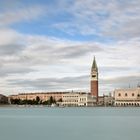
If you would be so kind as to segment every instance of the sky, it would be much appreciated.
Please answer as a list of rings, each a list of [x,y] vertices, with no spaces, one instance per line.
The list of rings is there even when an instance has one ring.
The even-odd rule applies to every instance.
[[[20,93],[31,92],[58,91],[83,91],[90,92],[90,74],[93,59],[95,55],[99,71],[99,95],[107,94],[118,88],[136,87],[140,82],[140,0],[62,0],[5,0],[0,2],[0,93],[6,95],[16,94]]]

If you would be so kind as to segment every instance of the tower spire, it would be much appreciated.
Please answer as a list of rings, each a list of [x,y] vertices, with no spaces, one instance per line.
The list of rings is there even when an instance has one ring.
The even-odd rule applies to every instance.
[[[98,69],[95,56],[94,57],[92,66],[92,70],[96,70],[97,72]]]

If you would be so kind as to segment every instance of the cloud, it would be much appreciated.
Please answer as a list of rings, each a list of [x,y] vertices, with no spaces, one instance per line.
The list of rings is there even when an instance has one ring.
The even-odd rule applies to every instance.
[[[60,16],[59,15],[59,13],[66,13],[69,17],[69,19],[55,23],[51,26],[69,34],[79,35],[80,34],[85,36],[90,35],[95,35],[100,37],[101,38],[106,37],[125,40],[128,38],[134,38],[140,35],[140,31],[138,30],[140,25],[138,24],[140,21],[140,2],[136,0],[129,1],[103,0],[94,1],[92,0],[85,0],[87,1],[81,0],[77,0],[73,1],[72,0],[70,4],[67,2],[62,0],[61,2],[60,0],[60,10],[57,10],[56,15]]]
[[[98,43],[91,42],[84,42],[65,40],[58,38],[49,37],[45,36],[27,36],[26,40],[28,45],[27,49],[25,49],[22,53],[22,55],[25,60],[28,59],[27,63],[28,62],[39,64],[56,64],[65,62],[66,63],[76,58],[79,58],[88,54],[92,52],[96,53],[97,52],[103,51],[103,50]]]
[[[13,30],[6,28],[8,29],[4,29],[0,30],[1,35],[0,42],[0,60],[1,72],[0,76],[5,77],[3,76],[8,76],[14,74],[20,74],[21,72],[25,74],[29,74],[27,73],[33,71],[37,69],[37,71],[41,71],[41,66],[44,66],[46,69],[54,65],[61,67],[57,65],[64,65],[69,63],[69,67],[77,57],[80,61],[80,58],[92,52],[99,52],[104,50],[102,49],[98,43],[91,42],[86,42],[82,43],[78,41],[63,40],[63,39],[45,36],[29,35],[24,35]]]
[[[18,43],[19,42],[18,39],[21,40],[21,37],[23,37],[20,33],[16,32],[16,31],[9,28],[0,28],[0,37],[1,41],[0,42],[0,46],[4,45],[8,45],[12,43],[15,44],[13,43]]]
[[[24,22],[30,22],[35,19],[41,19],[42,15],[44,17],[41,21],[43,26],[47,26],[53,32],[59,31],[68,34],[73,35],[92,36],[96,36],[100,38],[109,38],[125,40],[128,38],[134,38],[140,35],[139,29],[140,15],[140,2],[136,0],[129,1],[103,0],[94,1],[92,0],[77,0],[73,1],[71,0],[67,1],[62,0],[56,1],[51,3],[37,2],[25,4],[24,2],[14,2],[14,4],[7,4],[11,2],[5,2],[6,4],[0,7],[5,7],[5,10],[1,10],[0,19],[0,26],[8,26],[12,24]],[[8,6],[13,5],[10,7]]]
[[[41,90],[48,91],[57,91],[68,90],[72,90],[74,89],[79,90],[77,89],[81,90],[81,85],[83,90],[87,90],[87,85],[88,80],[87,80],[88,75],[84,76],[72,77],[55,78],[43,78],[31,80],[24,79],[20,80],[14,79],[16,80],[9,80],[9,85],[17,86],[22,87],[24,87],[24,89],[28,89],[32,88],[37,91],[43,91]]]
[[[128,38],[134,38],[140,35],[139,29],[140,15],[140,2],[137,0],[128,1],[104,0],[92,1],[94,0],[77,0],[73,1],[71,0],[67,1],[62,0],[56,1],[51,3],[37,2],[25,4],[24,2],[19,2],[17,1],[12,4],[8,1],[0,7],[5,7],[5,9],[1,11],[0,18],[1,24],[0,22],[0,27],[12,25],[16,23],[30,22],[35,19],[41,19],[41,17],[45,17],[41,21],[43,26],[47,26],[53,32],[59,31],[68,34],[73,35],[92,36],[96,36],[100,38],[109,38],[125,40]]]
[[[105,44],[93,41],[89,42],[85,42],[75,41],[42,35],[24,35],[8,28],[2,31],[5,33],[0,39],[0,48],[1,46],[0,55],[0,68],[1,70],[0,75],[1,79],[0,82],[5,81],[3,84],[3,88],[7,88],[9,94],[13,89],[16,89],[16,92],[21,92],[25,90],[27,91],[48,90],[54,91],[55,90],[65,90],[72,89],[85,90],[89,91],[89,77],[93,56],[96,55],[97,63],[99,67],[100,87],[100,94],[107,93],[115,88],[124,87],[130,83],[130,78],[132,79],[134,86],[138,80],[134,74],[138,75],[140,70],[139,61],[140,63],[139,55],[140,45],[139,38],[133,38],[128,41],[119,41],[115,44]],[[118,79],[116,78],[120,77],[124,78],[131,74],[133,77],[129,77],[128,76],[129,80]],[[110,79],[116,79],[115,81]]]
[[[18,53],[20,53],[27,47],[26,40],[24,37],[24,35],[16,31],[9,28],[3,28],[1,29],[0,27],[0,57],[7,56],[12,56],[13,58],[13,55],[18,55]]]
[[[118,77],[110,78],[101,79],[100,82],[100,86],[101,86],[100,90],[102,91],[99,91],[105,94],[111,92],[112,92],[116,89],[125,88],[136,88],[140,83],[140,74],[138,73],[136,74]]]
[[[15,67],[11,65],[7,65],[9,66],[1,66],[0,69],[1,69],[0,72],[0,77],[7,77],[11,75],[15,75],[15,77],[18,75],[22,74],[23,76],[23,74],[27,74],[31,72],[34,72],[36,70],[22,66],[15,66]]]
[[[20,45],[16,44],[11,44],[9,45],[4,45],[0,46],[1,50],[0,51],[0,56],[1,54],[4,55],[13,55],[24,49],[24,46],[23,46],[19,44]]]
[[[130,83],[130,85],[133,84],[133,86],[137,86],[137,85],[140,81],[140,74],[136,74],[138,75],[132,75],[119,77],[106,79],[106,80],[102,80],[103,83],[105,81],[105,84],[117,84],[117,86],[120,85],[118,86],[123,87],[125,85],[126,86],[127,84],[127,87]]]
[[[24,7],[26,6],[21,7],[20,5],[20,7],[16,6],[15,5],[14,10],[11,11],[11,9],[9,10],[4,11],[0,13],[0,27],[8,26],[9,25],[23,21],[29,22],[30,21],[40,17],[40,16],[44,15],[46,9],[45,6],[35,5],[31,6],[28,6]]]
[[[80,76],[71,77],[55,78],[47,78],[29,79],[12,79],[8,81],[9,86],[17,87],[21,89],[19,92],[23,92],[24,91],[28,92],[35,91],[33,92],[42,91],[65,91],[69,90],[69,91],[73,90],[78,91],[83,91],[90,92],[90,75],[82,75]],[[117,88],[126,88],[133,87],[133,88],[137,87],[138,84],[140,84],[140,75],[138,74],[136,75],[132,75],[119,77],[113,78],[99,78],[99,89],[100,95],[105,94],[107,94],[114,91]]]

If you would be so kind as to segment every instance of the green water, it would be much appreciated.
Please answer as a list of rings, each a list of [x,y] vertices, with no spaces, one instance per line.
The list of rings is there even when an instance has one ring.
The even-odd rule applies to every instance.
[[[140,140],[140,108],[46,108],[16,108],[0,107],[0,140]]]

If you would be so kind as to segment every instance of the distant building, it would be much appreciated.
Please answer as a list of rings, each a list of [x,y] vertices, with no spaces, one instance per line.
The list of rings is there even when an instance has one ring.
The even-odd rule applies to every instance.
[[[64,106],[76,106],[74,107],[79,106],[94,106],[96,103],[96,98],[86,93],[76,92],[47,92],[45,93],[27,93],[26,95],[26,93],[15,95],[13,95],[9,96],[9,101],[13,99],[28,100],[36,100],[38,96],[40,100],[40,101],[45,102],[43,101],[47,101],[52,97],[57,103],[58,104]]]
[[[114,98],[110,93],[109,95],[105,95],[101,96],[98,97],[98,104],[96,105],[101,106],[114,106]]]
[[[96,101],[98,102],[98,68],[96,63],[95,56],[94,58],[91,70],[91,83],[90,81],[91,85],[91,94],[90,92],[91,96],[96,97]]]
[[[62,104],[60,105],[65,106],[78,106],[78,102],[79,94],[77,93],[70,93],[66,94],[63,94],[62,97]]]
[[[140,106],[140,87],[136,88],[132,88],[124,89],[117,89],[114,91],[115,105],[116,106]]]
[[[8,102],[8,98],[5,96],[1,94],[0,95],[0,104],[7,104]]]
[[[98,101],[97,105],[100,106],[104,106],[104,96],[100,96],[98,97]]]
[[[88,94],[80,94],[79,97],[78,102],[78,106],[88,106],[88,107],[92,106],[96,106],[97,102],[96,101],[96,97],[94,97]]]
[[[75,107],[78,106],[76,107],[81,106],[95,106],[96,104],[96,98],[95,98],[88,94],[78,93],[67,93],[69,94],[64,94],[62,97],[62,101],[61,105],[66,106],[73,106]]]
[[[114,106],[114,97],[110,95],[104,95],[104,106]]]
[[[40,93],[21,93],[17,95],[10,95],[8,98],[10,99],[8,100],[13,99],[28,100],[36,100],[37,97],[39,97],[41,101],[44,101],[42,102],[49,100],[51,96],[52,98],[53,96],[53,100],[54,99],[57,101],[62,99],[62,95],[67,93],[69,92],[44,92]]]

